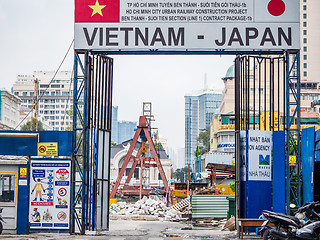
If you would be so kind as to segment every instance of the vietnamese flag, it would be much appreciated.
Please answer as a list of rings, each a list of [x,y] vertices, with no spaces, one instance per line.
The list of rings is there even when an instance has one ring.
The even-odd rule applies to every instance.
[[[119,22],[120,16],[120,0],[75,0],[75,22]]]

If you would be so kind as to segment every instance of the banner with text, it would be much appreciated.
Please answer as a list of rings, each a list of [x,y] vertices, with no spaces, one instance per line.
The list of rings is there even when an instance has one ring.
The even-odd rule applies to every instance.
[[[30,190],[29,221],[30,229],[69,229],[70,196],[70,176],[71,162],[68,160],[31,160],[30,177]]]
[[[271,181],[271,173],[272,141],[272,132],[270,131],[248,130],[248,180],[263,181]]]
[[[299,28],[300,14],[300,7],[299,0],[203,0],[75,0],[75,49],[118,51],[147,51],[151,50],[174,51],[212,51],[223,50],[296,49],[300,49],[300,32]]]

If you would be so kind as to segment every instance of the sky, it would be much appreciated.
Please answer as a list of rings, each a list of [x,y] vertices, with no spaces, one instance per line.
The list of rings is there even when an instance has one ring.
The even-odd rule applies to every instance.
[[[130,55],[113,55],[114,61],[114,76],[113,105],[118,107],[118,120],[137,121],[142,112],[143,102],[152,102],[152,111],[156,121],[153,123],[153,127],[157,127],[160,134],[168,140],[168,146],[175,149],[184,147],[184,95],[195,90],[203,89],[205,76],[209,85],[214,85],[219,89],[223,89],[223,82],[221,78],[225,76],[227,69],[233,64],[234,56],[166,55],[153,56],[149,55],[138,56]],[[33,71],[56,71],[73,40],[74,10],[74,0],[0,0],[0,46],[2,46],[0,60],[0,70],[1,74],[0,87],[10,90],[18,75],[32,75]],[[72,71],[73,61],[73,49],[68,55],[60,70],[67,71]]]

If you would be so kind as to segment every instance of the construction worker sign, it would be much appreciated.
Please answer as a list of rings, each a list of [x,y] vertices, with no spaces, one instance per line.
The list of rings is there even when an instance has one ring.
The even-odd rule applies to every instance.
[[[70,160],[64,159],[42,159],[40,160],[31,160],[30,169],[30,190],[29,195],[30,199],[29,210],[29,225],[31,229],[69,229],[70,197],[70,178],[71,164]],[[48,148],[41,143],[39,147],[41,149]]]

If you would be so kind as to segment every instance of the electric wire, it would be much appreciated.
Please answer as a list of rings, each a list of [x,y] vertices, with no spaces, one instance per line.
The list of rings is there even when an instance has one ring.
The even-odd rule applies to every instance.
[[[37,105],[42,98],[47,90],[48,89],[55,78],[60,69],[69,53],[72,46],[74,42],[74,39],[73,39],[68,49],[61,62],[59,66],[55,72],[54,75],[51,80],[49,84],[46,89],[42,92],[42,95],[38,98],[37,103]],[[18,130],[17,129],[25,120],[31,113],[32,111],[35,107],[35,105],[33,105],[31,110],[28,113],[19,123],[14,129],[14,130]]]

